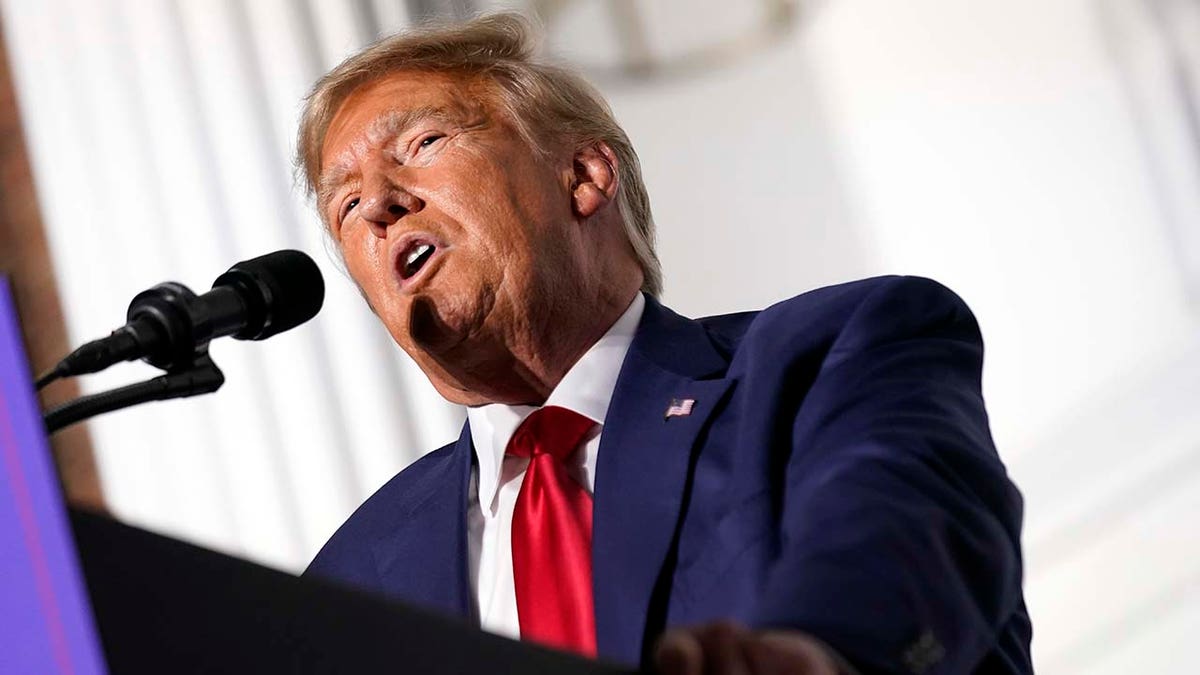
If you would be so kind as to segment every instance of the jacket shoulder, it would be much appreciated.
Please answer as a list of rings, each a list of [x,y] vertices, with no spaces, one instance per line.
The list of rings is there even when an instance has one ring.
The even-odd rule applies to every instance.
[[[393,477],[361,504],[330,538],[314,558],[304,573],[305,576],[317,576],[368,589],[379,587],[373,549],[375,542],[403,524],[411,513],[420,507],[442,484],[443,479],[456,470],[455,454],[456,443],[450,443],[421,457]]]
[[[824,352],[862,349],[873,343],[925,333],[933,326],[949,323],[962,323],[966,338],[978,340],[978,330],[969,308],[957,294],[938,282],[928,278],[912,276],[880,276],[819,288],[776,303],[760,311],[721,315],[699,319],[714,341],[734,357],[746,349],[771,352],[815,349]]]

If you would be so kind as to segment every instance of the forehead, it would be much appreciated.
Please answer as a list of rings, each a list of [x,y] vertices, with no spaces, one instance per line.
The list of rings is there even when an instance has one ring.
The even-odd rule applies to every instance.
[[[461,76],[446,73],[397,71],[359,85],[343,101],[331,120],[322,143],[322,171],[336,158],[336,153],[352,142],[380,142],[383,137],[397,132],[416,117],[445,117],[462,121],[472,118],[487,117],[489,90],[477,81]]]

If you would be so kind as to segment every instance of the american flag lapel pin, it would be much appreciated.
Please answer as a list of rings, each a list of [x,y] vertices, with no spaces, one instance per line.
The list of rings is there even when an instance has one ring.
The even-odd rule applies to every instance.
[[[691,414],[695,401],[694,399],[671,399],[669,405],[664,414],[664,420],[668,420],[672,417],[685,417]]]

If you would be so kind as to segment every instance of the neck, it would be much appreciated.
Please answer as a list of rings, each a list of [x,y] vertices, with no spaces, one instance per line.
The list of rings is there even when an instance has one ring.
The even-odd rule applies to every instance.
[[[588,298],[579,298],[567,303],[538,305],[539,311],[527,317],[527,322],[513,331],[509,338],[491,349],[478,345],[471,346],[470,353],[447,353],[437,369],[451,377],[430,378],[444,398],[470,407],[494,403],[542,406],[550,394],[580,357],[602,337],[628,308],[641,284],[637,285],[623,291],[611,289]],[[454,371],[445,368],[445,363],[454,363]]]
[[[574,302],[570,308],[560,308],[547,318],[533,334],[523,349],[514,350],[514,373],[524,385],[521,398],[507,402],[534,405],[542,405],[572,366],[608,331],[627,309],[638,290],[608,288],[588,300]]]

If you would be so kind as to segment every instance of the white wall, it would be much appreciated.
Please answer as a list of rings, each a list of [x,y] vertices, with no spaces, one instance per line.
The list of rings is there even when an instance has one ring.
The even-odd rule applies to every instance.
[[[640,82],[600,80],[642,157],[659,227],[670,305],[694,315],[761,306],[811,287],[865,275],[898,272],[936,277],[962,294],[978,314],[988,347],[984,384],[998,444],[1027,500],[1027,594],[1035,624],[1035,658],[1043,672],[1195,672],[1200,664],[1186,640],[1200,628],[1200,503],[1200,343],[1195,299],[1200,221],[1198,149],[1187,131],[1149,5],[1195,17],[1187,0],[909,0],[825,0],[802,15],[799,32],[724,66]],[[407,20],[395,3],[183,1],[28,2],[2,0],[35,166],[74,340],[83,341],[115,326],[133,292],[167,277],[202,285],[232,260],[291,244],[319,253],[315,223],[288,189],[286,159],[299,97],[313,77],[370,34],[372,21],[397,27]],[[456,419],[387,342],[350,288],[327,264],[330,298],[314,328],[257,345],[224,344],[213,350],[231,380],[221,395],[111,416],[94,426],[106,487],[124,518],[296,570],[359,498],[417,454],[452,436]],[[754,23],[746,3],[733,16],[722,2],[643,2],[651,21],[648,38],[660,57]],[[616,56],[604,3],[571,3],[551,28],[557,51],[593,65]],[[1200,22],[1176,21],[1182,45],[1200,45]],[[128,265],[104,264],[113,245],[127,252]],[[132,378],[127,371],[95,379],[93,388]]]

